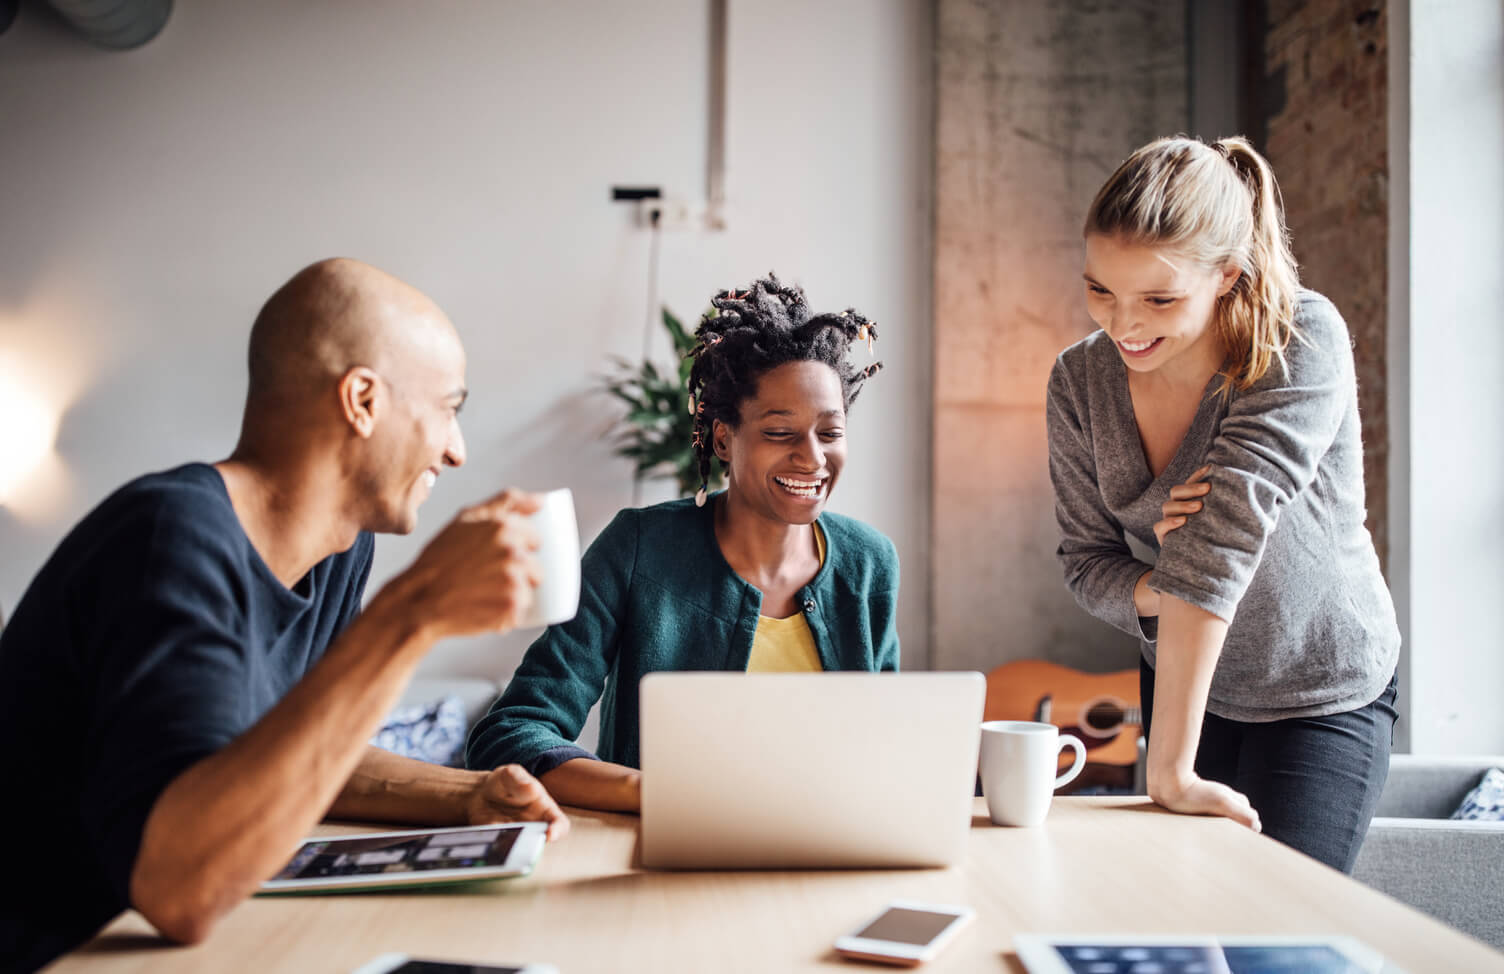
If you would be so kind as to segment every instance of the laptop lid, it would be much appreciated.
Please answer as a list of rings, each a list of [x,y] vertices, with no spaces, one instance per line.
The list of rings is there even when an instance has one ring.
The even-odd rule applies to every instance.
[[[640,752],[642,776],[642,860],[645,866],[665,868],[878,867],[948,865],[962,858],[971,819],[985,687],[983,675],[974,672],[770,674],[659,672],[640,681]]]

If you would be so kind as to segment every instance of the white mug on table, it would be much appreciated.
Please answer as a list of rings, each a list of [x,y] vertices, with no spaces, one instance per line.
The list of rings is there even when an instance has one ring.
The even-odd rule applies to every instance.
[[[581,582],[579,537],[571,490],[565,487],[541,494],[540,509],[529,518],[540,542],[535,554],[541,580],[534,592],[533,602],[520,624],[524,627],[546,626],[568,621],[577,611]]]
[[[993,824],[1013,826],[1038,826],[1045,820],[1054,791],[1074,779],[1085,765],[1085,749],[1081,741],[1070,735],[1064,735],[1052,724],[1029,721],[988,721],[982,723],[979,768],[983,791]],[[1071,768],[1057,776],[1059,754],[1064,747],[1074,748],[1075,759]]]

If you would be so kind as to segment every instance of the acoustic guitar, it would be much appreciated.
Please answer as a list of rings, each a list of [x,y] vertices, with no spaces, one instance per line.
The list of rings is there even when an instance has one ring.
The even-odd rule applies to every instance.
[[[1063,732],[1079,737],[1087,751],[1087,767],[1077,782],[1131,787],[1138,756],[1137,742],[1141,732],[1142,719],[1139,696],[1139,675],[1137,669],[1095,674],[1041,660],[1020,660],[1002,665],[986,676],[985,720],[1034,720],[1055,724]]]

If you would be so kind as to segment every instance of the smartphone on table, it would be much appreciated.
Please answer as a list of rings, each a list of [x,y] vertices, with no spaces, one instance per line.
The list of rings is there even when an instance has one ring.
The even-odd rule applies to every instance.
[[[880,913],[851,934],[838,938],[835,943],[835,950],[844,957],[911,967],[933,958],[973,918],[974,912],[970,907],[935,904],[905,900],[894,900]]]
[[[388,953],[380,956],[356,969],[352,974],[559,974],[558,969],[550,964],[528,964],[517,966],[497,966],[413,958],[403,953]]]

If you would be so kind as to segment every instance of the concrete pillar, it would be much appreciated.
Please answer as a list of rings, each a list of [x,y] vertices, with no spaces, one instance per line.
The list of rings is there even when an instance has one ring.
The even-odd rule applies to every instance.
[[[989,669],[1015,658],[1044,658],[1086,669],[1107,670],[1137,665],[1135,641],[1086,616],[1066,591],[1054,552],[1058,542],[1046,461],[1044,402],[1047,375],[1058,351],[1093,330],[1083,301],[1081,223],[1095,190],[1130,151],[1155,137],[1184,131],[1188,127],[1185,5],[1151,0],[1107,4],[1090,0],[1022,3],[1015,0],[940,0],[938,5],[936,177],[932,667]]]

